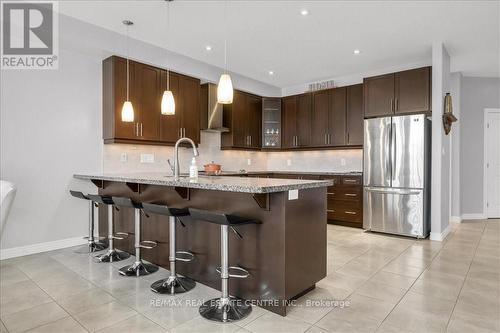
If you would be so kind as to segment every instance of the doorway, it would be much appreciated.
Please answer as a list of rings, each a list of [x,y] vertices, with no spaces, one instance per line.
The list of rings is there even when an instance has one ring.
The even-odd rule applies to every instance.
[[[500,218],[500,109],[485,109],[484,134],[484,201],[484,211],[487,218]]]

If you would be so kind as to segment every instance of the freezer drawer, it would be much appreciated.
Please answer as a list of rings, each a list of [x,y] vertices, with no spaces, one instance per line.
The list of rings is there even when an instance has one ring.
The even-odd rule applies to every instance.
[[[419,189],[404,189],[382,188],[365,187],[364,191],[363,228],[367,230],[417,237],[426,237],[423,224],[424,218],[423,214],[424,210],[424,205],[423,190]]]

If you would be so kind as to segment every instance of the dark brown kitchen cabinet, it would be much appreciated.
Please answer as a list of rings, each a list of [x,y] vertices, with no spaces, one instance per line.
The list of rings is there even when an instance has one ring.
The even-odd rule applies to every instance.
[[[426,67],[417,69],[404,71],[395,74],[395,96],[394,109],[396,114],[416,113],[431,112],[431,67]]]
[[[424,67],[405,71],[378,76],[364,79],[364,118],[398,114],[421,113],[431,112],[431,67]]]
[[[346,111],[346,87],[337,88],[319,91],[313,93],[313,107],[311,133],[311,146],[320,147],[341,146],[345,145]]]
[[[363,145],[364,120],[363,119],[363,86],[362,84],[347,86],[347,131],[346,146],[358,146]]]
[[[261,97],[235,90],[233,96],[233,103],[223,105],[223,126],[231,130],[222,134],[221,145],[222,149],[260,149],[261,145],[262,101]]]
[[[282,144],[283,148],[301,148],[310,146],[311,140],[311,121],[312,101],[312,97],[310,93],[297,95],[283,98],[282,111]]]
[[[129,98],[133,105],[134,111],[134,122],[121,122],[121,109],[127,93],[126,84],[127,80],[126,59],[115,56],[103,60],[103,138],[105,143],[131,143],[171,145],[181,136],[187,136],[199,144],[200,118],[200,80],[195,78],[171,72],[169,86],[173,93],[176,106],[176,114],[172,116],[161,115],[161,99],[166,86],[166,70],[134,61],[129,61]]]

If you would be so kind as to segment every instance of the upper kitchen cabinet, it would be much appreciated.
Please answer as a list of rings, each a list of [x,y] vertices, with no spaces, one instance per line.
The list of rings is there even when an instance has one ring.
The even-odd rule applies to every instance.
[[[261,144],[262,108],[262,98],[258,96],[235,90],[232,104],[225,104],[223,107],[223,126],[229,128],[229,132],[222,133],[221,146],[224,149],[261,149]]]
[[[313,93],[313,106],[311,130],[311,146],[318,147],[341,146],[345,145],[346,127],[346,87],[337,88],[319,91]]]
[[[173,93],[176,104],[176,114],[172,116],[161,115],[161,99],[166,86],[166,70],[134,61],[129,61],[129,98],[134,108],[134,122],[121,122],[121,109],[127,94],[127,80],[126,59],[115,56],[103,60],[103,138],[105,143],[134,143],[172,145],[180,136],[188,136],[198,143],[200,126],[199,106],[200,92],[200,80],[171,72],[170,73],[170,88]]]
[[[180,137],[187,137],[191,139],[196,143],[200,143],[200,80],[180,74],[169,72],[169,87],[173,94],[176,106],[176,110],[175,115],[161,115],[160,120],[160,138],[162,142],[171,143],[175,143]],[[166,89],[167,83],[167,75],[164,71],[162,82],[162,93]]]
[[[356,85],[348,86],[346,91],[347,97],[347,131],[346,146],[363,146],[363,123],[364,125],[363,116],[363,84],[358,84]]]
[[[312,101],[311,93],[307,93],[298,95],[286,97],[282,99],[282,148],[301,148],[310,146],[311,142],[311,123]]]
[[[423,113],[431,111],[431,67],[425,67],[416,69],[378,76],[364,79],[364,114],[365,118],[398,114]]]

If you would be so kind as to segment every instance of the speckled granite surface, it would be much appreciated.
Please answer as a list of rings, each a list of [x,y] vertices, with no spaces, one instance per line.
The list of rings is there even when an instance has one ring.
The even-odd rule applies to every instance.
[[[267,193],[288,191],[291,190],[324,187],[333,185],[333,181],[329,180],[306,180],[284,179],[261,178],[247,177],[221,176],[201,176],[197,179],[192,179],[185,177],[175,180],[172,176],[165,173],[97,173],[93,174],[75,174],[73,178],[84,180],[98,180],[135,183],[179,187],[233,192],[252,193]]]

